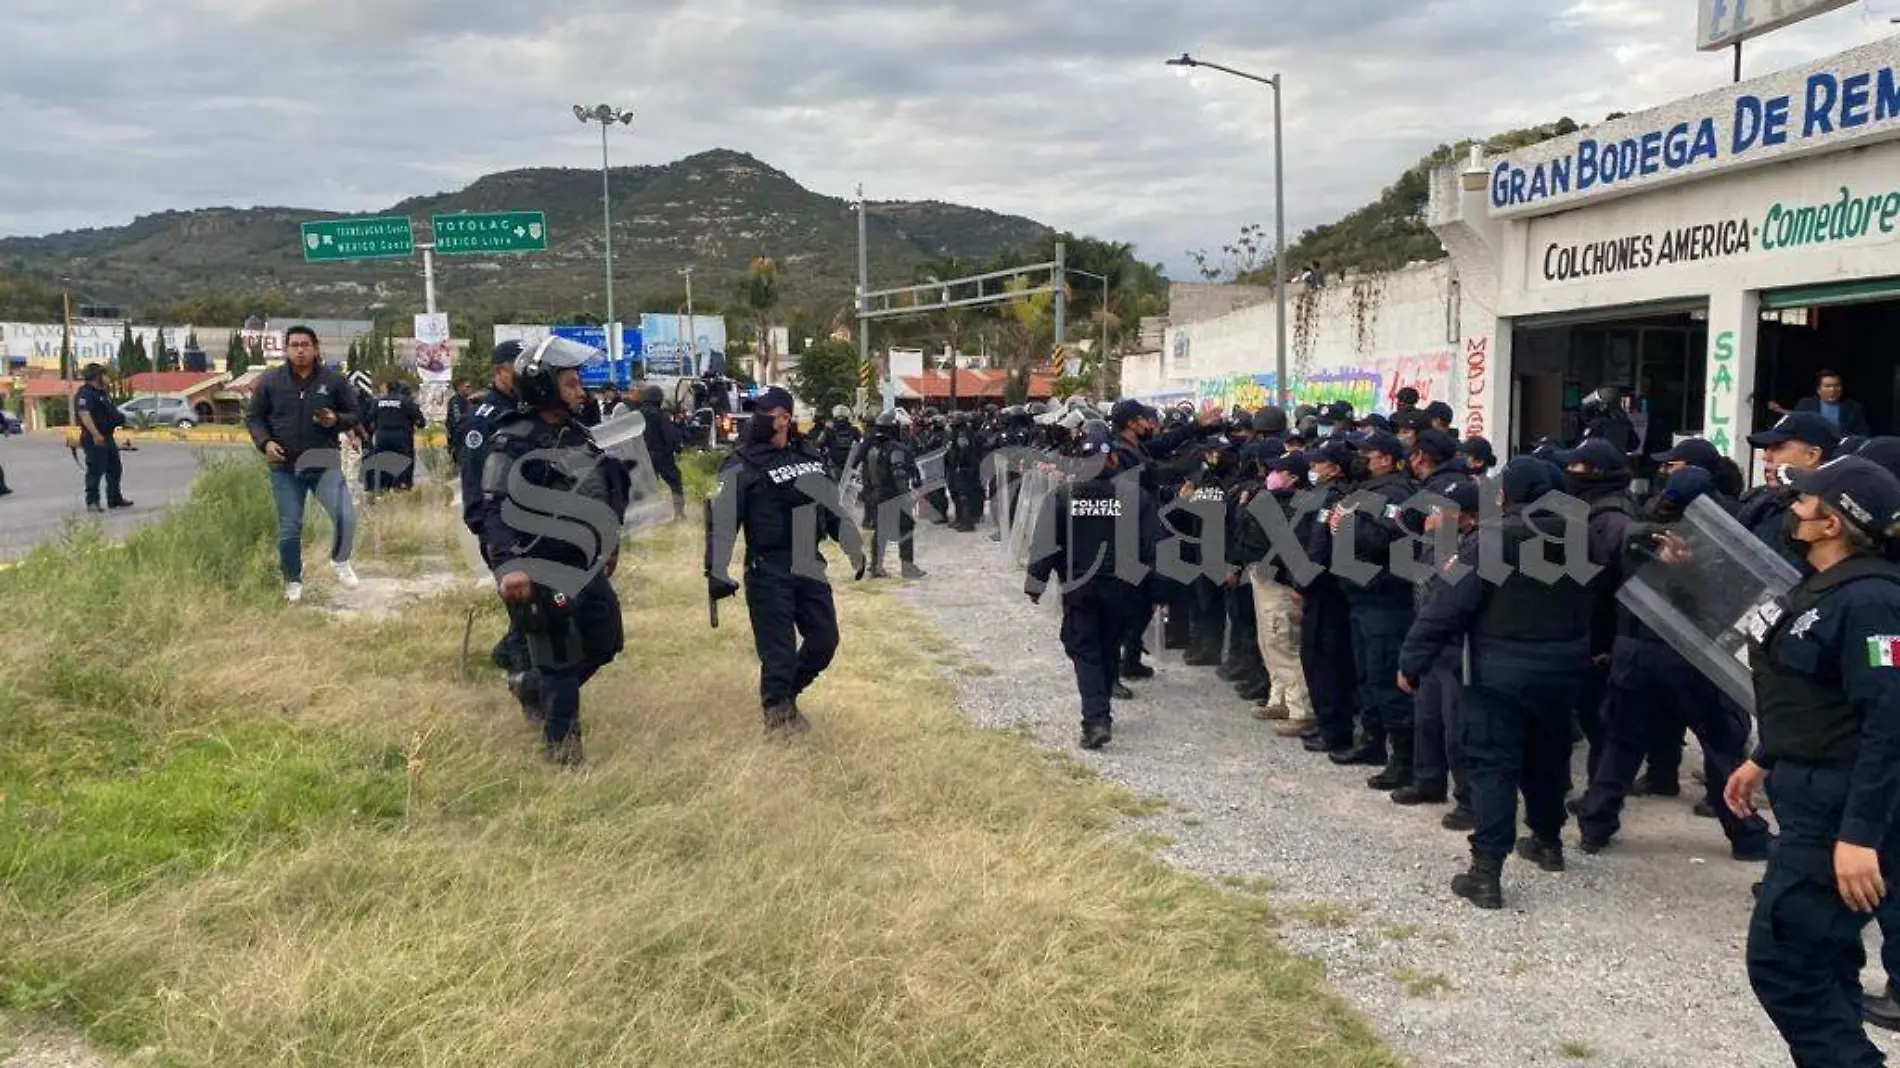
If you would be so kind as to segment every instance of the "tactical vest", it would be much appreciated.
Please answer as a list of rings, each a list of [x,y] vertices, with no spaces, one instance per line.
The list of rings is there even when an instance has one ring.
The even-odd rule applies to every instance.
[[[1862,718],[1852,707],[1835,664],[1817,662],[1806,669],[1785,663],[1781,655],[1788,628],[1837,590],[1857,581],[1881,581],[1900,584],[1900,567],[1882,558],[1862,555],[1851,558],[1802,582],[1791,591],[1760,642],[1751,644],[1750,655],[1762,749],[1769,759],[1785,759],[1804,763],[1844,767],[1851,765],[1859,753]],[[1866,635],[1847,635],[1846,641],[1865,641]]]
[[[1471,633],[1480,637],[1526,643],[1553,644],[1588,640],[1594,596],[1588,588],[1566,575],[1549,585],[1518,570],[1526,547],[1537,536],[1521,517],[1512,516],[1491,531],[1480,531],[1479,537],[1494,536],[1503,540],[1503,559],[1512,570],[1504,582],[1487,590],[1483,604],[1473,624]],[[1484,581],[1476,575],[1467,575],[1463,581]]]

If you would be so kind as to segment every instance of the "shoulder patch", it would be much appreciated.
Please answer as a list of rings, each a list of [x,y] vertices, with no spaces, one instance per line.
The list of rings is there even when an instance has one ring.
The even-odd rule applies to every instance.
[[[471,450],[479,448],[483,441],[483,434],[478,430],[470,430],[463,439],[463,443],[466,448]]]
[[[1866,639],[1870,667],[1881,668],[1893,668],[1900,667],[1900,635],[1875,635]]]

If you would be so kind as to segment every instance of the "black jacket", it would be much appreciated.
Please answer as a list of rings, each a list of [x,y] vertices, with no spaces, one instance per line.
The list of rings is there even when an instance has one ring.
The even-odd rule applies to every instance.
[[[273,441],[284,449],[286,466],[294,465],[301,455],[312,450],[338,450],[341,436],[359,426],[356,390],[338,370],[320,363],[307,378],[297,379],[287,362],[265,372],[256,385],[246,416],[246,425],[256,448],[261,452]],[[318,409],[331,409],[337,418],[331,427],[320,426],[315,419]]]

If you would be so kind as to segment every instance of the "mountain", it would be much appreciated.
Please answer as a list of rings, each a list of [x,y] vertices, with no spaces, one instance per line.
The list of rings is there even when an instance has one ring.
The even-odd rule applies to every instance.
[[[857,281],[857,219],[849,201],[816,193],[749,155],[721,148],[661,166],[615,168],[610,172],[616,311],[624,320],[641,311],[674,310],[685,285],[679,269],[691,266],[696,305],[727,304],[754,257],[769,256],[777,263],[781,307],[799,307],[825,318],[851,304]],[[47,282],[66,276],[87,301],[146,309],[192,297],[277,295],[274,300],[303,314],[354,317],[423,307],[421,258],[306,264],[300,256],[300,223],[340,215],[290,206],[160,212],[123,226],[0,240],[0,270]],[[488,175],[457,192],[414,197],[370,214],[409,214],[419,241],[429,236],[428,216],[466,211],[539,210],[547,214],[549,251],[507,256],[455,255],[435,257],[438,307],[477,320],[543,321],[605,311],[600,171],[538,167]],[[869,257],[873,287],[907,285],[917,264],[948,255],[981,259],[1042,239],[1052,232],[1035,220],[938,202],[873,202],[869,214]]]

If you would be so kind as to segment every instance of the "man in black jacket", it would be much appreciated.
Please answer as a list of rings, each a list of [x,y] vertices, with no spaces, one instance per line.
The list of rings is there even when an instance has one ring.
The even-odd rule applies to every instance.
[[[667,486],[672,496],[676,521],[684,519],[684,497],[683,484],[677,458],[680,447],[680,438],[677,428],[663,411],[664,392],[658,385],[648,385],[641,392],[641,410],[645,421],[643,438],[655,477]]]
[[[313,494],[335,525],[329,557],[339,584],[353,590],[359,583],[350,562],[356,518],[354,503],[341,466],[340,436],[360,425],[354,388],[338,371],[323,364],[315,331],[300,324],[286,330],[286,363],[265,372],[256,385],[245,419],[253,443],[266,458],[278,522],[278,547],[286,599],[294,605],[302,596],[302,527],[306,498]]]
[[[1588,504],[1590,561],[1601,569],[1592,583],[1591,666],[1576,694],[1573,714],[1578,727],[1587,740],[1586,771],[1593,776],[1601,759],[1605,740],[1604,703],[1608,692],[1610,667],[1618,626],[1617,590],[1621,586],[1623,550],[1629,529],[1636,519],[1636,506],[1628,491],[1632,478],[1626,455],[1605,439],[1593,438],[1582,441],[1575,449],[1556,452],[1554,459],[1565,468],[1564,491]]]
[[[1512,852],[1520,790],[1532,836],[1516,842],[1517,854],[1548,872],[1565,869],[1560,833],[1564,822],[1570,739],[1567,697],[1589,663],[1590,592],[1551,550],[1565,544],[1565,519],[1554,513],[1525,510],[1556,488],[1552,472],[1541,461],[1521,456],[1504,466],[1501,476],[1503,516],[1495,526],[1481,526],[1466,537],[1442,581],[1437,580],[1404,640],[1398,686],[1412,692],[1447,648],[1464,641],[1467,665],[1460,727],[1475,819],[1469,869],[1452,879],[1452,891],[1483,909],[1502,908],[1500,877],[1503,861]],[[1494,538],[1506,571],[1498,585],[1477,573],[1483,565],[1480,538]],[[1554,581],[1541,568],[1561,569]]]
[[[1332,566],[1342,578],[1350,611],[1355,668],[1363,734],[1359,746],[1345,753],[1333,753],[1335,764],[1385,766],[1367,781],[1369,787],[1389,792],[1413,784],[1415,744],[1412,699],[1396,687],[1400,648],[1414,615],[1412,584],[1394,572],[1392,561],[1396,553],[1408,550],[1409,542],[1397,546],[1403,532],[1396,523],[1400,508],[1418,488],[1405,471],[1406,450],[1392,433],[1370,429],[1351,440],[1367,463],[1368,476],[1353,496],[1367,502],[1362,511],[1339,505],[1333,509],[1328,525],[1336,537],[1350,536],[1354,560],[1364,577],[1349,572],[1335,550]]]
[[[1844,397],[1842,377],[1830,368],[1818,372],[1816,393],[1799,401],[1793,411],[1819,414],[1833,425],[1841,437],[1872,437],[1873,433],[1862,407],[1858,402]],[[1769,409],[1777,415],[1788,415],[1788,410],[1772,402]]]
[[[85,458],[85,501],[88,512],[103,512],[107,506],[114,509],[130,508],[133,502],[123,497],[121,490],[122,462],[114,434],[125,422],[125,417],[111,399],[106,389],[106,374],[103,366],[93,362],[82,370],[83,384],[74,395],[75,416],[82,430],[81,443]],[[105,485],[106,506],[100,503],[100,486],[102,478]]]
[[[373,405],[371,450],[365,464],[365,487],[373,493],[412,487],[415,451],[415,432],[427,423],[420,409],[395,378],[384,383],[384,393],[375,399]]]

